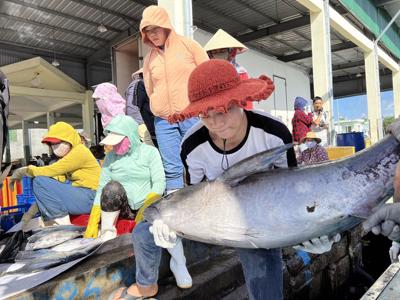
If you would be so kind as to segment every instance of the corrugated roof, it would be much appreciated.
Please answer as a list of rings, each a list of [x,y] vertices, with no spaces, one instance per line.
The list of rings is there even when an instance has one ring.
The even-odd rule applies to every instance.
[[[109,48],[111,41],[130,28],[136,30],[138,26],[144,7],[151,4],[157,4],[155,0],[2,0],[0,4],[0,43],[35,48],[68,55],[81,59],[86,59],[101,49]],[[310,26],[303,22],[289,30],[264,36],[265,28],[272,28],[286,22],[294,22],[308,19],[308,11],[296,1],[290,0],[227,0],[223,1],[205,0],[193,1],[193,13],[195,25],[206,30],[214,32],[220,27],[239,38],[247,33],[261,32],[256,38],[247,44],[267,54],[281,58],[289,55],[307,53],[311,50],[311,40]],[[333,65],[360,60],[360,53],[351,48],[332,53]],[[310,69],[312,65],[310,56],[288,60],[306,69]],[[331,45],[339,45],[348,41],[332,30],[331,35]],[[385,6],[392,15],[400,8],[400,4],[392,3]],[[97,27],[102,22],[109,30],[103,33],[97,32]],[[351,72],[359,69],[345,70]]]

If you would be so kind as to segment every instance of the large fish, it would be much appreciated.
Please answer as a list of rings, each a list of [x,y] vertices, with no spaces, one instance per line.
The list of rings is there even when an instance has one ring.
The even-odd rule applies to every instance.
[[[28,242],[26,246],[25,250],[35,250],[49,248],[61,244],[65,242],[76,238],[77,237],[82,236],[85,229],[85,227],[76,226],[72,225],[66,225],[62,226],[56,226],[43,229],[37,233],[36,233],[28,238]]]
[[[15,261],[19,268],[5,273],[31,273],[40,271],[54,267],[68,262],[85,256],[89,254],[102,244],[101,239],[77,239],[77,241],[71,242],[74,240],[65,242],[64,248],[63,252],[63,243],[51,249],[46,249],[22,251],[16,257]]]
[[[268,170],[269,164],[285,152],[289,146],[285,146],[258,154],[234,165],[214,181],[205,182],[184,188],[149,206],[144,213],[145,219],[152,223],[155,219],[160,219],[181,236],[189,239],[213,244],[247,248],[275,248],[295,245],[307,240],[325,235],[332,236],[337,233],[349,229],[359,223],[370,214],[372,209],[389,198],[393,193],[393,181],[396,164],[399,160],[400,146],[398,142],[391,134],[376,144],[348,158],[307,167]]]

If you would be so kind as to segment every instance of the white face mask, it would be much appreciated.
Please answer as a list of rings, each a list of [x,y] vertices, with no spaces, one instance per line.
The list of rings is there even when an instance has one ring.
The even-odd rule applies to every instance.
[[[71,149],[71,147],[69,143],[65,142],[62,142],[58,144],[52,144],[51,147],[54,154],[58,157],[63,157],[68,154]]]
[[[305,143],[306,145],[309,149],[313,148],[318,144],[314,141],[309,141]]]

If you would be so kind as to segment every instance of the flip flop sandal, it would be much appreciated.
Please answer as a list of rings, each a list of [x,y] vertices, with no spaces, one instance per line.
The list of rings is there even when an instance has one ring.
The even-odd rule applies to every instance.
[[[128,293],[128,288],[126,287],[124,287],[119,297],[120,299],[129,300],[157,300],[151,296],[149,297],[138,296],[140,297],[134,296]],[[118,291],[119,293],[120,289],[120,288],[114,291],[110,294],[108,299],[110,300],[114,298]]]

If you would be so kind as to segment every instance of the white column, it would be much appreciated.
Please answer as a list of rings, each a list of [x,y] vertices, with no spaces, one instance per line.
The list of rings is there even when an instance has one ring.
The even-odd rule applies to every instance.
[[[26,121],[22,121],[23,139],[24,156],[25,164],[28,164],[31,154],[30,151],[30,144],[29,133],[29,129],[28,122]]]
[[[192,4],[192,0],[158,0],[158,5],[166,9],[169,15],[171,21],[177,33],[188,37],[193,38],[193,25]]]
[[[92,91],[88,90],[87,90],[85,94],[85,99],[83,104],[82,105],[82,113],[83,127],[84,131],[88,134],[90,138],[94,141],[94,103],[92,97]]]
[[[7,133],[8,137],[7,135],[7,142],[5,150],[6,152],[5,157],[5,161],[6,163],[10,163],[11,161],[11,151],[10,144],[11,146],[10,135],[10,130],[8,130]]]
[[[380,88],[377,83],[379,80],[379,70],[377,70],[377,65],[378,65],[374,51],[364,52],[365,67],[366,81],[367,101],[368,107],[368,117],[370,124],[370,132],[371,142],[374,143],[378,141],[380,136],[379,131],[381,130],[380,126],[381,113],[380,92]]]
[[[394,112],[395,118],[396,118],[400,117],[400,70],[396,72],[394,72],[392,73],[393,87],[393,94],[394,108]]]
[[[46,116],[47,118],[47,128],[48,128],[55,123],[55,116],[54,112],[47,112]]]
[[[328,0],[317,0],[313,1],[303,0],[297,0],[302,4],[307,7],[310,11],[311,36],[312,50],[313,79],[314,95],[322,97],[324,104],[324,110],[328,112],[330,121],[329,119],[330,144],[334,144],[333,103],[333,93],[332,72],[331,55],[330,28],[329,5]]]

